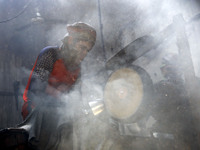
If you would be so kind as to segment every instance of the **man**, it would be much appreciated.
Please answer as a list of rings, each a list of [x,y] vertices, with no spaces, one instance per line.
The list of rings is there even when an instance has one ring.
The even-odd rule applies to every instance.
[[[96,32],[94,28],[89,25],[84,23],[79,22],[67,26],[68,34],[64,38],[60,47],[55,47],[51,46],[44,48],[38,56],[29,78],[28,83],[26,87],[23,95],[24,103],[22,109],[22,115],[24,120],[29,115],[33,108],[41,104],[45,99],[47,95],[55,98],[53,99],[59,99],[60,95],[69,91],[75,83],[79,75],[80,71],[80,65],[82,61],[86,56],[89,51],[91,50],[95,43],[96,37]]]
[[[74,106],[72,109],[68,103],[62,103],[61,99],[62,95],[70,91],[77,80],[80,73],[80,64],[94,45],[96,40],[96,32],[94,28],[87,24],[79,22],[67,26],[68,34],[64,38],[60,47],[56,47],[50,46],[43,49],[37,58],[31,73],[23,95],[24,103],[22,109],[22,114],[24,121],[15,128],[9,128],[0,131],[0,149],[17,149],[48,150],[52,150],[73,149],[73,120],[69,111],[74,110]]]
[[[80,72],[80,67],[81,63],[91,49],[94,45],[96,40],[96,32],[94,28],[87,24],[79,22],[67,26],[68,34],[63,38],[61,47],[56,47],[50,46],[43,49],[38,56],[31,73],[26,87],[23,95],[24,103],[22,109],[22,114],[24,121],[17,127],[26,130],[29,136],[27,141],[32,149],[42,150],[49,149],[73,149],[73,114],[79,110],[72,110],[74,109],[79,109],[79,107],[74,108],[74,105],[72,106],[67,103],[63,103],[62,98],[64,97],[61,95],[68,93],[72,89],[76,82],[79,76]],[[74,101],[71,99],[67,99],[67,101]]]

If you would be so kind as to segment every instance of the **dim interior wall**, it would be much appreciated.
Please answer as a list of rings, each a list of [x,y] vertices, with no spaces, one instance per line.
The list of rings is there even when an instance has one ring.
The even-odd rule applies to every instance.
[[[1,53],[0,58],[0,91],[3,92],[9,92],[10,94],[14,93],[13,83],[16,81],[20,81],[21,74],[18,68],[22,65],[22,61],[20,57],[18,57],[11,53],[7,50],[0,50]],[[22,98],[20,95],[18,98],[18,103],[17,101],[18,106],[18,110],[17,111],[16,105],[16,101],[14,96],[6,96],[0,95],[0,104],[1,102],[0,109],[0,115],[1,113],[0,122],[0,128],[10,127],[14,126],[22,121],[21,114],[21,110]]]

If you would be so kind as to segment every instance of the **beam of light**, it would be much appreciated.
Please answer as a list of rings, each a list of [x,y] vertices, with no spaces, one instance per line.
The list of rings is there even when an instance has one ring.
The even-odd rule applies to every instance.
[[[156,0],[136,0],[131,2],[135,2],[135,4],[136,4],[140,7],[146,7],[150,6],[153,2],[154,1]]]

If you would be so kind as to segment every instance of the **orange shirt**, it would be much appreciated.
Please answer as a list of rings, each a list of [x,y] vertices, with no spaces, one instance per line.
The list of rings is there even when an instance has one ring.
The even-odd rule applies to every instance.
[[[76,71],[71,72],[67,70],[62,59],[58,59],[54,64],[53,69],[49,77],[48,81],[49,85],[55,88],[57,88],[59,85],[64,84],[68,87],[69,90],[70,88],[76,81],[80,72],[80,69],[74,70]]]

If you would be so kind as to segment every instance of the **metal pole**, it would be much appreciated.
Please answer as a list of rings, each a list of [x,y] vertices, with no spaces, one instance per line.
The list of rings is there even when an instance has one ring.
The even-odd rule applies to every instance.
[[[105,48],[104,41],[103,30],[103,26],[101,16],[101,9],[100,0],[97,0],[98,6],[99,21],[100,30],[101,40],[103,53],[104,61],[105,63],[107,59],[106,56]]]

